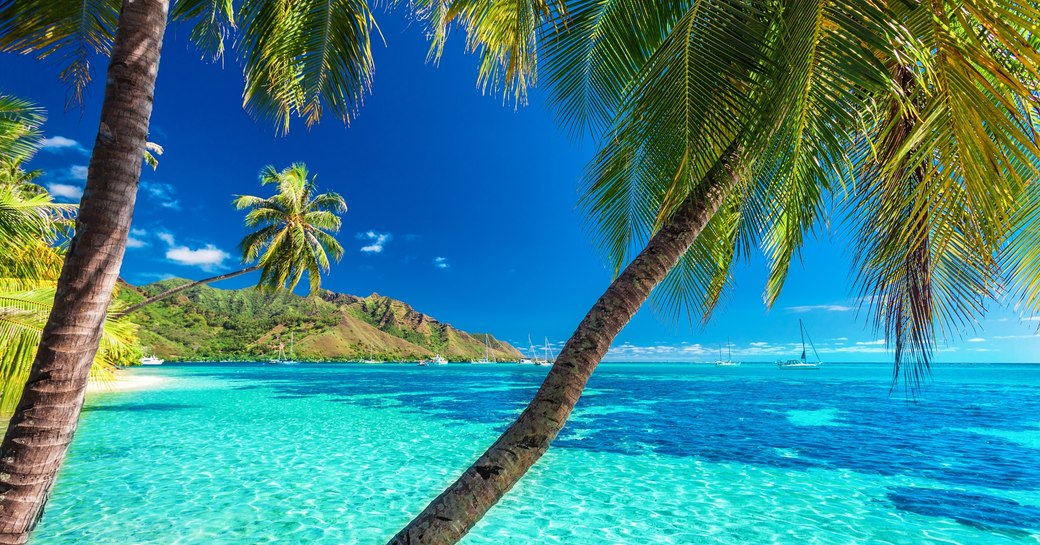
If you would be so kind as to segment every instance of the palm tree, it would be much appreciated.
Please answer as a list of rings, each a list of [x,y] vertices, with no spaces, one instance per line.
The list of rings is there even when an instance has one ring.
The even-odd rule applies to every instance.
[[[246,236],[240,243],[243,263],[256,263],[240,270],[195,281],[169,289],[133,305],[119,313],[118,317],[126,316],[146,306],[197,286],[232,278],[260,270],[261,275],[256,287],[275,290],[284,289],[292,292],[302,279],[303,274],[307,272],[310,292],[320,289],[321,274],[330,268],[329,256],[338,261],[345,251],[332,234],[339,231],[341,224],[340,214],[346,212],[346,204],[340,195],[331,192],[315,195],[315,184],[304,163],[297,163],[279,172],[272,166],[266,166],[260,173],[260,184],[277,184],[277,193],[270,198],[242,195],[233,202],[239,210],[252,209],[245,218],[246,227],[259,229]]]
[[[71,103],[78,102],[91,78],[92,55],[109,56],[99,129],[89,164],[87,181],[76,222],[76,237],[70,244],[57,285],[56,302],[44,327],[30,376],[0,448],[0,544],[24,543],[39,518],[76,427],[91,363],[101,340],[104,321],[125,250],[146,144],[163,36],[169,18],[191,24],[191,39],[214,61],[224,58],[224,43],[234,32],[245,78],[244,107],[257,117],[275,118],[281,131],[287,131],[294,115],[313,125],[328,110],[344,121],[351,119],[370,85],[373,64],[370,41],[374,18],[365,0],[305,0],[290,2],[267,0],[220,1],[180,0],[171,14],[169,0],[94,0],[86,3],[67,0],[0,0],[0,50],[62,59],[62,77],[70,86]]]
[[[507,90],[535,74],[532,43],[541,41],[551,83],[550,102],[576,133],[594,132],[602,145],[588,169],[582,203],[618,276],[576,329],[534,399],[502,436],[390,543],[456,543],[538,460],[564,425],[591,374],[616,335],[653,291],[666,315],[707,318],[728,285],[731,265],[759,245],[772,263],[765,298],[771,304],[782,288],[790,261],[827,214],[826,197],[835,196],[846,208],[858,251],[858,281],[876,321],[894,347],[894,381],[902,371],[911,388],[927,369],[936,336],[983,312],[982,302],[999,294],[1000,264],[1012,260],[1034,302],[1040,299],[1040,255],[1031,244],[1040,239],[1037,217],[1040,194],[1027,183],[1040,175],[1036,99],[1040,69],[1037,36],[1031,30],[1040,20],[1040,8],[1011,1],[942,0],[925,4],[848,1],[694,2],[575,1],[551,7],[552,16],[534,22],[493,16],[539,2],[430,1],[435,55],[450,23],[457,22],[486,55],[481,66],[498,63]],[[1002,258],[1009,235],[1017,252]]]
[[[39,175],[39,171],[25,172],[21,167],[23,161],[30,159],[39,145],[39,127],[43,119],[42,112],[29,103],[10,97],[0,97],[0,108],[5,112],[0,118],[0,133],[11,137],[0,139],[0,154],[3,158],[3,170],[0,174],[0,419],[13,411],[28,376],[40,335],[54,300],[54,284],[60,271],[62,252],[56,242],[66,234],[69,218],[76,211],[73,205],[54,203],[46,190],[31,181]],[[100,348],[91,367],[91,378],[103,380],[109,378],[114,364],[125,362],[135,354],[136,328],[132,323],[109,318],[105,322]],[[4,105],[19,105],[15,109]]]

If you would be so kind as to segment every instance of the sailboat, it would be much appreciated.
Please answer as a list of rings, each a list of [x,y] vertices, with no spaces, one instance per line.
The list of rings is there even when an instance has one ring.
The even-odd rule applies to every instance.
[[[806,370],[817,369],[821,367],[823,363],[820,359],[810,337],[809,344],[813,351],[816,358],[815,362],[808,361],[806,356],[805,343],[807,336],[802,320],[800,318],[799,325],[801,334],[802,348],[800,359],[780,360],[777,361],[777,365],[780,369],[793,370]]]
[[[722,349],[720,345],[720,358],[715,363],[715,367],[731,367],[740,366],[742,362],[733,361],[731,351],[731,343],[727,339],[727,358],[725,359],[722,358]]]
[[[518,363],[521,364],[536,364],[537,354],[529,333],[528,339],[530,351],[532,356],[531,358],[525,357],[521,357]]]
[[[269,364],[278,364],[289,365],[300,363],[294,359],[294,339],[293,332],[290,332],[290,352],[289,359],[285,359],[284,348],[284,344],[279,343],[279,352],[278,357],[272,359],[267,362]]]
[[[552,365],[555,361],[556,357],[552,350],[546,336],[544,347],[544,359],[535,361],[535,364],[541,366],[547,366]]]
[[[299,362],[295,360],[294,347],[294,334],[291,330],[290,335],[290,343],[289,358],[280,362],[282,364],[298,364]]]
[[[485,334],[484,345],[485,343],[485,354],[484,358],[477,360],[471,363],[478,364],[489,364],[494,362],[491,357],[491,352],[489,338],[489,334]]]

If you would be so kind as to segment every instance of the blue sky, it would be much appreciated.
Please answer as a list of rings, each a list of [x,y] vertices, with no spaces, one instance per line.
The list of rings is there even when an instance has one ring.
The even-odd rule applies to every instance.
[[[171,276],[198,278],[237,269],[236,243],[246,233],[230,201],[235,194],[265,194],[256,181],[261,166],[305,162],[323,189],[341,192],[349,207],[339,238],[347,253],[323,281],[326,288],[359,295],[378,293],[401,299],[423,312],[468,331],[488,331],[519,346],[548,337],[558,348],[610,281],[610,274],[594,250],[576,206],[578,180],[595,147],[569,137],[543,103],[544,93],[534,90],[529,106],[517,109],[475,88],[475,61],[455,38],[438,67],[425,62],[427,45],[419,27],[397,14],[383,14],[378,20],[387,44],[376,44],[375,87],[349,128],[332,118],[309,130],[298,122],[288,137],[277,137],[272,123],[252,120],[241,107],[242,78],[233,60],[222,66],[205,63],[187,40],[188,29],[174,25],[166,35],[150,138],[166,148],[157,170],[145,169],[122,276],[139,285]],[[825,231],[806,247],[778,303],[770,310],[762,306],[765,264],[760,258],[738,268],[735,287],[707,327],[662,322],[646,307],[620,336],[608,357],[615,360],[713,360],[721,343],[732,341],[735,359],[767,361],[799,352],[797,319],[803,319],[824,361],[884,361],[890,358],[852,292],[849,253],[838,234]],[[84,108],[63,112],[66,91],[56,79],[60,68],[49,61],[0,54],[0,91],[36,101],[48,110],[45,147],[30,166],[46,170],[45,184],[68,202],[79,199],[99,115],[102,85],[91,86]],[[1040,322],[997,304],[984,321],[948,335],[936,358],[945,362],[1036,362]],[[241,287],[251,282],[244,277],[214,287]],[[104,62],[98,62],[94,78],[104,80]]]

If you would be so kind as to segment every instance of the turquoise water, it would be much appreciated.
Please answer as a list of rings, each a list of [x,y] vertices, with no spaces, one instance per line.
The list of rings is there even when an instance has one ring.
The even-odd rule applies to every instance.
[[[554,448],[463,542],[469,545],[545,543],[590,544],[1040,544],[1040,366],[939,367],[916,404],[889,390],[887,366],[831,365],[817,371],[781,371],[769,365],[728,368],[674,364],[603,364]],[[422,367],[399,365],[308,364],[290,367],[239,364],[166,366],[132,371],[171,378],[157,390],[92,395],[50,504],[32,543],[39,545],[305,544],[383,544],[483,450],[532,395],[547,369],[516,365]]]

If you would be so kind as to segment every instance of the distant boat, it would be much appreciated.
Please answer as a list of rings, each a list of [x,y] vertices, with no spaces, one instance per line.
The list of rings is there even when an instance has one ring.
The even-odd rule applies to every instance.
[[[548,341],[547,337],[545,337],[544,352],[544,359],[540,360],[535,360],[535,364],[539,366],[549,366],[555,363],[556,357],[551,348]]]
[[[290,345],[289,358],[280,362],[280,364],[287,365],[291,365],[300,363],[295,359],[294,348],[294,334],[291,330],[290,335]]]
[[[817,361],[813,362],[808,361],[806,356],[805,341],[808,336],[801,319],[799,323],[802,345],[802,351],[799,359],[781,360],[777,360],[777,365],[780,369],[791,370],[806,370],[817,369],[821,367],[823,363],[820,359],[810,338],[809,339],[809,344],[813,351]]]
[[[446,359],[438,353],[429,361],[434,365],[444,365],[448,363]]]
[[[720,358],[715,363],[715,367],[731,367],[740,366],[742,362],[732,361],[731,347],[731,343],[727,339],[727,358],[725,359],[722,358],[722,350],[720,345]]]
[[[372,364],[378,364],[383,362],[377,360],[371,359],[364,359],[359,361],[361,362],[359,363]]]
[[[483,359],[476,360],[471,363],[478,364],[487,364],[494,363],[494,361],[491,357],[491,352],[489,338],[489,334],[485,334],[485,355]]]
[[[164,364],[164,360],[153,355],[146,356],[140,359],[140,363],[143,365],[155,366]]]
[[[518,360],[518,364],[537,364],[537,352],[534,346],[530,334],[528,337],[530,351],[532,358],[522,357]]]

